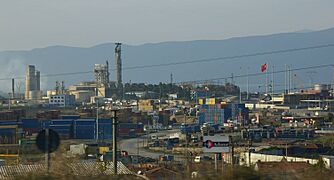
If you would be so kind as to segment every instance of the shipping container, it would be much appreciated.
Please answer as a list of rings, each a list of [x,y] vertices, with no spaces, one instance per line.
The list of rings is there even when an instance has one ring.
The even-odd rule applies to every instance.
[[[52,124],[48,127],[58,133],[59,137],[62,139],[69,139],[73,137],[72,133],[73,131],[73,126],[71,124],[61,125],[56,125]]]
[[[200,98],[199,100],[198,98],[198,104],[202,105],[205,104],[205,99]]]
[[[6,161],[4,159],[0,159],[0,167],[3,166],[7,165],[6,164]]]
[[[40,121],[37,119],[23,119],[21,120],[22,124],[22,127],[23,131],[26,136],[30,136],[35,133],[36,133],[42,129],[42,127]]]
[[[19,125],[17,126],[22,127],[22,123],[15,120],[1,120],[0,123],[0,125]]]
[[[63,119],[71,119],[75,120],[76,119],[80,119],[80,115],[61,115],[60,118]]]
[[[20,133],[17,125],[9,125],[7,126],[0,126],[0,144],[16,144],[18,143],[18,139],[20,135]]]
[[[40,121],[37,119],[23,119],[21,120],[22,124],[22,128],[26,129],[30,128],[35,129],[40,129],[41,127]]]
[[[73,125],[73,120],[71,119],[53,119],[55,120],[51,120],[51,125]]]
[[[99,119],[99,139],[112,139],[112,124],[111,119]]]
[[[79,120],[74,120],[74,124],[73,128],[74,132],[73,132],[75,140],[76,139],[95,139],[96,135],[96,120],[94,119],[77,119]]]
[[[49,120],[40,120],[40,125],[41,129],[44,129],[49,128],[49,127],[51,123],[51,121]]]
[[[26,111],[22,109],[12,109],[14,110],[10,110],[0,111],[0,120],[15,120],[17,121],[22,118],[25,118],[26,114]]]
[[[206,113],[200,112],[198,114],[198,123],[201,124],[205,123],[205,114]]]

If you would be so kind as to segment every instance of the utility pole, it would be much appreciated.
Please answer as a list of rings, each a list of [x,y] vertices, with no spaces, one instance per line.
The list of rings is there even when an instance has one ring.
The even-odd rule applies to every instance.
[[[284,94],[288,93],[287,92],[287,66],[285,63],[285,67],[284,76],[285,74],[284,81]]]
[[[290,65],[287,66],[287,69],[288,73],[287,71],[288,80],[287,78],[288,82],[287,80],[288,91],[288,94],[290,94],[291,82],[291,74]]]
[[[12,78],[12,95],[11,93],[12,97],[11,95],[12,99],[15,99],[15,80],[16,79]]]
[[[98,104],[99,99],[97,96],[95,99],[97,107],[96,114],[96,140],[98,143],[99,135],[99,102]]]
[[[243,103],[242,102],[242,96],[241,85],[239,88],[239,104]]]
[[[118,172],[117,171],[117,163],[118,165],[117,160],[118,162],[117,157],[117,127],[118,123],[117,112],[119,110],[112,110],[112,121],[113,133],[112,131],[113,137],[112,136],[113,140],[113,155],[114,175],[116,176]]]
[[[49,147],[50,147],[49,143],[50,139],[49,134],[50,133],[49,128],[46,128],[45,131],[45,150],[46,148],[45,155],[45,162],[47,170],[47,174],[49,174],[50,170],[50,151]]]
[[[234,75],[235,74],[231,73],[231,83],[233,86],[234,82]]]
[[[246,98],[248,102],[249,99],[249,67],[247,67],[247,95]]]
[[[173,74],[171,72],[170,76],[170,80],[171,90],[172,92],[173,80]]]
[[[8,93],[8,108],[10,111],[11,107],[11,93]]]
[[[294,87],[292,87],[293,83],[292,85],[292,77],[293,79],[292,75],[291,66],[290,64],[288,67],[289,74],[288,72],[289,79],[288,83],[289,81],[289,91],[288,89],[289,95],[291,93],[291,89]]]
[[[331,96],[334,97],[334,65],[332,66],[333,70],[333,74],[331,84]],[[331,106],[332,105],[328,106],[331,107]]]

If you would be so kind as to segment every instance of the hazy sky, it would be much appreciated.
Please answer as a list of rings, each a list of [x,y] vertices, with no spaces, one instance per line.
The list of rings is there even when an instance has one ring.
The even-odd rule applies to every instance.
[[[296,31],[307,29],[317,30],[334,27],[334,0],[329,0],[0,0],[0,51],[28,49],[53,45],[66,45],[87,47],[102,43],[118,41],[129,44],[138,44],[154,42],[207,39],[222,39],[239,36],[257,35]]]

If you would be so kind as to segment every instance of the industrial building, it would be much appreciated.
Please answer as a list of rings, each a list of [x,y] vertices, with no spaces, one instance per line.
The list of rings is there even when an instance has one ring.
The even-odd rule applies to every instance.
[[[78,102],[86,102],[86,103],[90,102],[91,97],[95,96],[96,94],[96,83],[94,82],[82,82],[78,85],[75,85],[69,86],[69,90],[68,88],[69,94],[70,94],[75,96],[75,100]]]
[[[36,70],[34,65],[29,65],[27,66],[26,75],[26,82],[25,99],[28,100],[37,100],[41,99],[41,96],[42,94],[40,90],[40,71],[38,71]]]
[[[332,112],[334,109],[334,100],[331,94],[331,85],[325,84],[315,84],[313,88],[303,89],[297,92],[288,92],[280,94],[273,94],[265,98],[262,98],[259,102],[247,103],[246,106],[251,109],[264,109],[268,108],[289,110],[294,109],[306,109],[310,111],[327,111]]]
[[[75,104],[75,95],[63,94],[59,94],[55,95],[51,95],[49,98],[49,105],[52,107],[65,107],[74,106]]]

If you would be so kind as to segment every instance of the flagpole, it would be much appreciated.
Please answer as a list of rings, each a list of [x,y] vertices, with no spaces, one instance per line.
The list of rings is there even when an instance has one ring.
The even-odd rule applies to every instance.
[[[268,75],[268,71],[266,71],[266,94],[268,94],[268,83],[269,79]],[[267,62],[266,64],[268,65]]]
[[[272,65],[272,103],[274,106],[274,86],[275,88],[274,83],[274,65]]]

